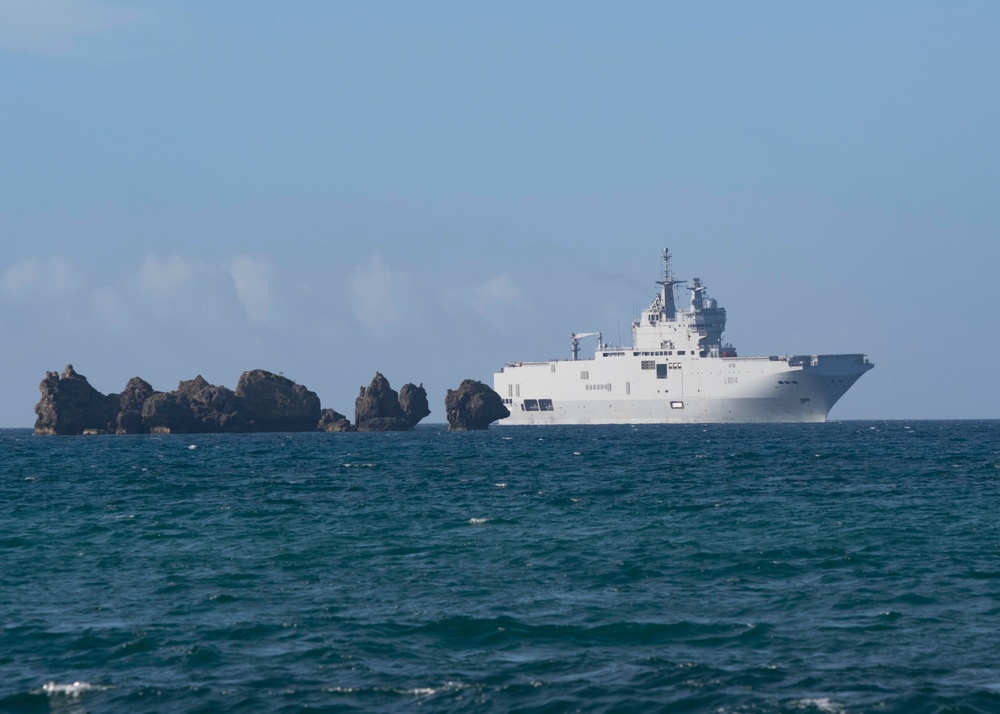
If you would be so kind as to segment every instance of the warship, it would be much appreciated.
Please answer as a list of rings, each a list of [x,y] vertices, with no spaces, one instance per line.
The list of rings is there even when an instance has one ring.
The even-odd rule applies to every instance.
[[[727,311],[708,295],[706,286],[697,278],[687,281],[672,278],[669,250],[662,250],[663,272],[655,299],[632,324],[632,347],[620,347],[603,342],[600,331],[570,334],[570,359],[509,362],[494,374],[494,387],[511,414],[498,422],[502,425],[707,423],[825,422],[832,407],[873,364],[862,354],[739,356],[733,346],[722,341]],[[677,309],[674,289],[686,282],[691,301],[688,309]],[[597,339],[593,359],[580,359],[580,341],[587,338]]]

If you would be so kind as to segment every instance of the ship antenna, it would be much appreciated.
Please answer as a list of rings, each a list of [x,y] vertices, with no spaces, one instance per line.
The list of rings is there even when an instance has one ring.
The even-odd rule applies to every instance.
[[[664,262],[663,275],[663,279],[656,282],[661,286],[661,296],[666,319],[674,320],[676,316],[676,309],[674,297],[674,286],[686,282],[683,280],[672,279],[670,268],[670,254],[668,249],[664,248],[661,255]]]

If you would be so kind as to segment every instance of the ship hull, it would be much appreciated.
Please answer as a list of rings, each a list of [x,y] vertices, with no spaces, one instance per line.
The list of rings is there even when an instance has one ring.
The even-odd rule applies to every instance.
[[[873,367],[862,355],[813,355],[807,356],[664,359],[629,350],[615,350],[596,354],[594,359],[509,364],[494,375],[494,388],[502,397],[511,413],[500,425],[824,422],[832,407],[860,376]]]

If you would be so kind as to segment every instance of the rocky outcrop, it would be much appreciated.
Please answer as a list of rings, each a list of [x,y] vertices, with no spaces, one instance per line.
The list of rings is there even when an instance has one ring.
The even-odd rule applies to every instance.
[[[246,420],[246,431],[270,432],[279,431],[317,431],[321,413],[320,400],[315,393],[285,377],[257,369],[242,374],[235,393],[240,402],[241,414]]]
[[[197,433],[202,431],[199,426],[186,395],[176,392],[156,393],[144,402],[142,412],[142,424],[149,433]]]
[[[247,431],[245,427],[246,419],[242,413],[241,406],[233,391],[223,386],[212,385],[200,375],[193,379],[179,382],[177,390],[166,393],[155,393],[144,401],[142,413],[143,426],[151,433],[221,433]]]
[[[485,384],[479,381],[468,379],[463,381],[457,390],[448,390],[445,401],[446,415],[450,430],[486,430],[492,422],[508,417],[510,413],[499,394]]]
[[[417,387],[411,383],[407,383],[401,389],[399,393],[399,403],[405,418],[409,423],[411,428],[415,427],[420,421],[431,413],[426,391],[423,387],[422,383]]]
[[[133,377],[127,384],[120,396],[119,411],[116,420],[116,433],[123,434],[148,433],[148,427],[144,424],[142,412],[145,401],[157,393],[148,383],[138,377]]]
[[[346,416],[330,408],[322,409],[318,427],[318,431],[333,432],[343,432],[356,431],[355,427],[351,425]]]
[[[317,394],[287,378],[259,369],[246,372],[241,376],[236,390],[211,384],[200,375],[191,380],[181,381],[174,392],[157,392],[145,381],[137,377],[131,378],[121,394],[102,395],[68,365],[62,376],[50,371],[40,385],[42,396],[35,408],[37,416],[34,433],[44,435],[98,433],[223,433],[279,431],[346,431],[352,429],[345,417],[331,410],[322,411]],[[396,403],[402,420],[406,415]]]
[[[377,372],[369,387],[361,387],[355,406],[355,423],[358,431],[403,431],[412,430],[420,420],[430,413],[426,393],[422,385],[418,387],[412,384],[403,385],[402,396],[392,389],[388,381],[382,374]]]
[[[42,395],[34,410],[37,416],[33,433],[44,435],[61,435],[91,433],[115,433],[120,400],[118,394],[104,395],[91,386],[84,376],[76,373],[72,365],[67,365],[61,376],[55,372],[47,372],[39,387]]]

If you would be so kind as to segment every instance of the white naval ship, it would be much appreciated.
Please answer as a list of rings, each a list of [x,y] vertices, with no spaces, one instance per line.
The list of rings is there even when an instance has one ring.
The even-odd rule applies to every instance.
[[[705,285],[696,277],[685,288],[691,292],[689,309],[676,309],[674,287],[686,281],[671,278],[669,250],[664,250],[660,291],[638,321],[632,322],[632,347],[619,347],[604,343],[599,331],[571,334],[571,359],[536,362],[510,362],[494,375],[494,388],[511,412],[500,425],[694,423],[824,422],[831,408],[861,375],[873,367],[864,354],[738,356],[732,345],[721,343],[727,312],[708,296]],[[593,359],[579,359],[580,339],[595,337],[597,344]]]

